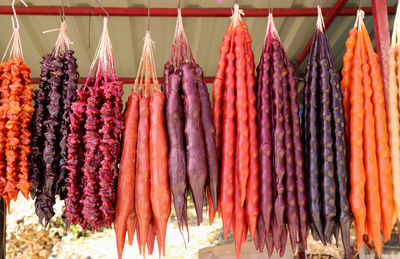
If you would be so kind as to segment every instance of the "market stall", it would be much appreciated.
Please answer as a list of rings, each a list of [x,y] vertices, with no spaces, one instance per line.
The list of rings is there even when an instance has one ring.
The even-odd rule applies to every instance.
[[[118,257],[122,258],[126,233],[131,246],[136,235],[140,254],[153,253],[154,243],[158,243],[158,254],[165,256],[167,223],[173,208],[184,243],[190,242],[187,210],[188,195],[195,205],[197,226],[203,222],[203,209],[212,225],[215,217],[221,217],[224,239],[233,231],[236,256],[240,257],[242,243],[251,239],[257,251],[284,256],[288,246],[300,259],[306,256],[308,232],[324,245],[342,242],[347,258],[360,253],[363,242],[380,256],[385,242],[390,240],[394,224],[399,217],[396,154],[400,153],[398,145],[398,103],[396,95],[400,78],[396,69],[397,33],[400,16],[396,0],[348,1],[234,1],[200,1],[188,0],[171,3],[163,1],[94,1],[22,1],[0,6],[0,24],[11,24],[8,17],[13,16],[12,26],[4,26],[3,35],[12,35],[10,42],[4,36],[0,41],[0,48],[4,53],[0,75],[0,185],[3,199],[0,205],[0,259],[5,257],[6,207],[10,208],[19,193],[35,201],[35,212],[44,228],[52,221],[57,198],[65,202],[64,219],[66,226],[79,225],[82,229],[95,232],[105,227],[115,228]],[[350,242],[350,228],[354,222],[357,243],[354,252]],[[393,24],[392,53],[389,33]]]

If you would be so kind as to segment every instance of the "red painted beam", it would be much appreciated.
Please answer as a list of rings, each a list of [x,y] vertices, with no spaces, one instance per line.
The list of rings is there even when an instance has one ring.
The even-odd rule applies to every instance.
[[[232,9],[228,8],[182,8],[182,15],[186,17],[228,17],[232,15]],[[273,13],[275,17],[306,17],[317,16],[317,12],[316,8],[274,8]],[[59,14],[60,7],[56,6],[31,6],[29,7],[17,6],[16,11],[18,15],[49,15],[58,16]],[[65,15],[70,16],[95,16],[104,15],[104,12],[100,8],[84,7],[65,7]],[[105,8],[111,16],[147,16],[147,8],[125,8],[105,7]],[[151,16],[158,17],[177,17],[177,8],[151,8]],[[323,8],[321,12],[326,16],[334,11],[336,15],[347,16],[352,16],[356,14],[358,8],[344,8],[340,10],[332,10],[335,8]],[[244,12],[246,17],[266,17],[268,14],[268,8],[254,8],[246,9],[245,7]],[[12,15],[12,10],[10,6],[0,6],[0,15]],[[366,15],[372,15],[372,8],[363,8]],[[396,7],[389,7],[388,12],[395,15]]]
[[[119,78],[120,80],[124,82],[124,84],[134,84],[135,82],[135,78]],[[205,77],[206,84],[207,83],[213,83],[214,81],[214,77]],[[40,78],[31,78],[32,84],[39,84],[40,80]],[[78,79],[78,83],[81,84],[85,83],[86,80],[87,79],[82,77]],[[158,78],[159,83],[161,83],[163,82],[163,78]]]
[[[348,0],[338,0],[332,9],[325,15],[325,21],[324,19],[326,31],[338,15],[340,10],[344,7]],[[300,66],[308,54],[312,44],[312,37],[308,42],[307,44],[296,60],[296,66]]]
[[[390,36],[388,18],[386,0],[371,0],[373,15],[374,30],[375,34],[376,46],[377,51],[383,79],[384,85],[384,89],[386,92],[387,82],[388,69],[387,60],[387,53],[390,47]]]

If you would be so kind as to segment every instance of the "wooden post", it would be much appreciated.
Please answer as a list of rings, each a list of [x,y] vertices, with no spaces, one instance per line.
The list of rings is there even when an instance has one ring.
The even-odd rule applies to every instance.
[[[386,0],[371,0],[372,7],[372,11],[373,17],[374,28],[376,43],[376,47],[379,59],[384,86],[385,93],[387,88],[387,77],[388,73],[387,58],[387,53],[390,47],[390,36],[388,18],[388,11],[387,7]]]
[[[0,197],[0,259],[5,259],[6,257],[6,220],[7,208],[6,203],[3,198]]]

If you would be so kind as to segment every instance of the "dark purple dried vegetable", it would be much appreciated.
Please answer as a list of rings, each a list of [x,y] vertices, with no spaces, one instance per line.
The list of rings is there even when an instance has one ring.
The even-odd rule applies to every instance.
[[[337,199],[336,204],[338,212],[338,217],[337,230],[340,226],[342,237],[342,241],[347,258],[351,258],[350,233],[351,219],[350,206],[348,198],[349,191],[348,186],[348,179],[349,177],[347,169],[346,141],[345,130],[345,123],[343,103],[343,97],[340,85],[340,76],[335,69],[331,48],[326,34],[324,34],[323,38],[329,64],[329,73],[332,92],[332,105],[334,128],[334,148],[335,154],[334,158],[335,166],[335,176],[338,187],[336,194]],[[337,238],[338,234],[336,234]]]
[[[323,231],[321,216],[321,203],[320,195],[321,191],[320,182],[322,178],[319,166],[320,162],[318,146],[319,146],[318,135],[318,131],[320,123],[318,113],[319,102],[318,89],[318,51],[319,45],[315,42],[313,51],[310,56],[311,62],[311,67],[309,87],[308,91],[309,91],[307,99],[309,102],[309,108],[305,118],[307,128],[305,128],[307,137],[305,143],[307,146],[307,152],[304,157],[307,159],[308,189],[308,199],[310,223],[311,230],[314,238],[319,238],[325,246],[326,243]],[[316,41],[320,32],[317,30],[312,41]]]
[[[286,221],[291,243],[293,253],[296,251],[297,243],[297,237],[299,229],[298,226],[298,213],[299,215],[297,204],[296,186],[295,171],[295,166],[294,149],[292,129],[291,121],[290,106],[290,100],[289,95],[287,71],[285,66],[283,69],[282,85],[283,95],[283,106],[284,128],[285,136],[284,134],[285,152],[286,174],[285,183],[286,195],[285,195],[287,207],[286,208]],[[282,56],[284,55],[282,48]],[[282,232],[282,239],[284,234]],[[284,250],[286,247],[286,242],[285,244]],[[281,252],[283,247],[281,246]],[[284,229],[286,228],[284,225]]]
[[[204,80],[203,71],[198,65],[195,65],[196,76],[196,80],[201,104],[201,119],[203,131],[203,134],[206,151],[206,155],[208,168],[208,174],[207,181],[208,187],[210,191],[213,206],[217,211],[218,205],[218,185],[219,177],[217,156],[216,143],[216,130],[213,121],[212,113],[211,108],[210,98],[207,86]]]
[[[323,175],[322,185],[324,225],[324,235],[327,242],[331,243],[331,241],[336,214],[336,199],[334,175],[333,154],[333,144],[331,124],[332,118],[330,93],[331,91],[329,81],[328,62],[325,51],[322,44],[322,33],[319,34],[318,44],[320,48],[319,56],[320,72],[319,84],[321,85],[319,93],[320,105],[320,121],[322,122],[320,135],[322,140],[320,141],[322,160],[320,170]]]
[[[281,80],[283,67],[282,56],[280,52],[280,42],[273,38],[272,43],[273,50],[272,55],[273,64],[272,69],[272,106],[273,116],[275,124],[273,128],[273,140],[274,146],[273,150],[275,182],[274,188],[276,188],[277,194],[274,204],[274,210],[278,232],[277,235],[279,235],[284,224],[284,213],[286,206],[285,200],[283,196],[285,189],[283,181],[285,173],[285,156],[283,110],[283,94],[281,84]],[[279,245],[275,248],[279,249]]]
[[[273,184],[272,157],[272,150],[273,146],[272,139],[272,117],[271,96],[270,73],[271,66],[270,65],[271,56],[268,50],[262,54],[263,60],[263,64],[259,74],[257,76],[257,81],[262,83],[257,87],[261,89],[260,111],[258,129],[259,127],[259,143],[260,187],[260,214],[262,217],[266,232],[270,230],[269,229],[273,208],[273,198],[272,194]]]
[[[201,121],[201,104],[198,90],[195,79],[196,75],[193,65],[190,63],[185,63],[181,66],[182,74],[182,86],[184,97],[185,125],[186,152],[187,162],[187,173],[190,186],[193,194],[196,210],[198,225],[202,222],[203,218],[202,213],[204,190],[207,177],[207,166],[206,153],[203,135],[203,129]]]
[[[31,152],[29,158],[29,165],[30,171],[29,176],[29,180],[32,184],[30,191],[32,199],[35,199],[41,192],[41,187],[44,179],[43,175],[45,168],[42,156],[43,152],[44,144],[44,120],[46,116],[46,109],[48,102],[47,97],[49,90],[49,85],[48,81],[51,75],[50,72],[50,64],[54,58],[51,54],[45,54],[41,63],[41,76],[39,86],[40,87],[34,91],[35,95],[34,99],[35,103],[34,109],[35,109],[32,120],[31,127]]]
[[[79,75],[77,71],[77,67],[76,59],[73,55],[74,51],[70,50],[66,50],[65,52],[63,61],[64,65],[64,75],[62,89],[62,108],[61,125],[60,134],[61,138],[59,146],[60,146],[60,157],[59,164],[60,172],[56,184],[56,188],[55,193],[59,195],[60,199],[64,200],[67,194],[65,179],[67,176],[66,162],[68,157],[67,144],[67,136],[68,138],[70,120],[69,117],[71,113],[71,108],[72,102],[76,101],[76,92],[78,80]]]
[[[185,117],[183,103],[181,97],[181,79],[180,74],[176,71],[169,75],[167,104],[166,107],[166,116],[169,145],[168,170],[170,183],[179,229],[182,230],[184,223],[187,227],[187,213],[186,209],[187,205],[186,195],[187,191],[186,162],[185,142],[184,129]]]
[[[60,140],[59,133],[60,129],[61,109],[61,95],[62,79],[64,75],[63,67],[62,56],[59,56],[51,62],[50,66],[51,76],[49,80],[50,88],[48,96],[49,101],[47,106],[48,116],[44,122],[45,132],[44,134],[45,140],[43,152],[43,158],[45,166],[45,172],[43,185],[41,194],[35,199],[35,210],[41,224],[45,226],[47,225],[49,221],[54,215],[53,205],[55,204],[55,184],[57,180],[57,176],[60,170],[58,162],[60,152],[58,144]]]
[[[288,76],[288,81],[290,104],[291,120],[291,124],[293,136],[294,151],[295,171],[295,178],[297,197],[297,201],[299,216],[298,220],[299,222],[299,234],[305,242],[305,247],[307,247],[308,224],[307,203],[307,197],[305,185],[304,167],[303,158],[303,151],[301,135],[301,128],[299,114],[299,107],[297,101],[297,94],[296,81],[294,75],[294,69],[290,64],[288,58],[286,57]]]

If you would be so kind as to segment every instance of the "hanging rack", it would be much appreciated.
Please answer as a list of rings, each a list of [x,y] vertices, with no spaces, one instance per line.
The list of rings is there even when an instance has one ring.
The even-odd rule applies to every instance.
[[[16,14],[15,5],[15,0],[12,0],[12,2],[11,7],[13,12],[13,16],[11,16],[12,24],[14,30],[19,30],[19,22]],[[26,8],[27,7],[29,6],[23,1],[25,0],[20,0]]]

